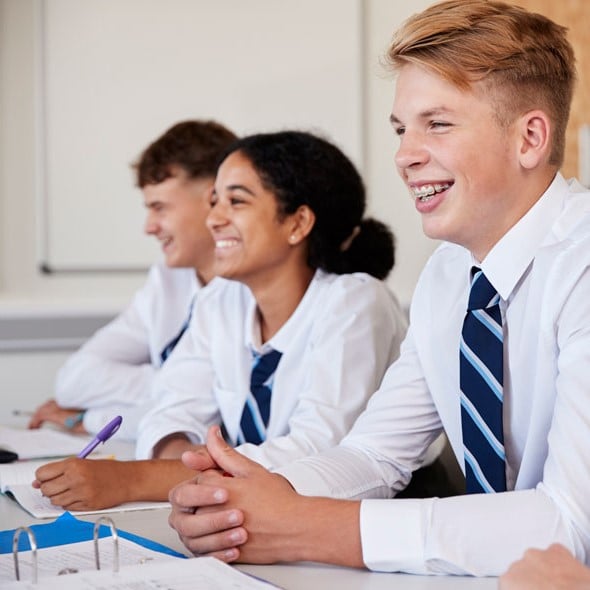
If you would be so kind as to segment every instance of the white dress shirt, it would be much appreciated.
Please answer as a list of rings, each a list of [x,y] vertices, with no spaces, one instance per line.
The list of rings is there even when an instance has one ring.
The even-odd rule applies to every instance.
[[[579,559],[588,562],[590,547],[590,193],[574,181],[569,184],[558,174],[547,191],[529,212],[498,242],[480,266],[500,295],[504,326],[504,439],[507,461],[507,492],[438,499],[410,500],[385,500],[401,488],[430,441],[444,428],[460,465],[464,467],[459,394],[459,339],[469,293],[469,270],[474,262],[468,251],[456,245],[444,244],[434,253],[424,269],[416,289],[410,312],[410,328],[399,359],[388,371],[381,386],[341,446],[313,458],[302,460],[280,470],[301,493],[346,498],[381,498],[362,501],[360,526],[365,565],[374,570],[485,575],[499,575],[529,547],[545,547],[557,541],[569,547]]]
[[[406,330],[406,321],[395,298],[383,283],[365,274],[337,275],[317,271],[299,305],[289,319],[268,342],[261,344],[256,302],[248,288],[239,283],[216,278],[199,299],[199,305],[192,317],[189,330],[160,372],[154,391],[157,403],[140,425],[137,447],[137,458],[151,457],[154,444],[173,432],[185,432],[194,443],[203,443],[210,424],[223,422],[231,440],[236,441],[242,412],[249,389],[253,350],[266,353],[270,347],[281,352],[282,356],[274,376],[267,440],[258,446],[248,443],[238,446],[240,452],[268,467],[279,465],[337,444],[348,431],[383,377],[387,368],[399,353],[399,347]],[[214,298],[215,304],[207,303]]]
[[[60,406],[87,408],[84,418],[84,428],[94,434],[116,415],[123,415],[123,422],[117,437],[135,439],[138,422],[147,408],[145,403],[151,403],[150,392],[154,377],[161,365],[161,351],[177,335],[187,318],[192,300],[200,287],[194,269],[171,269],[161,262],[151,267],[146,283],[135,295],[130,305],[116,318],[98,331],[75,353],[70,357],[59,371],[56,380],[56,400]]]

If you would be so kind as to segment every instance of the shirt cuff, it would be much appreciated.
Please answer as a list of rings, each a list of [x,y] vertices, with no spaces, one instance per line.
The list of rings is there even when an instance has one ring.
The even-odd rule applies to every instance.
[[[364,564],[371,570],[390,572],[401,571],[422,574],[427,573],[424,561],[425,532],[427,516],[431,511],[433,500],[397,499],[372,499],[361,501],[360,520],[361,540]]]

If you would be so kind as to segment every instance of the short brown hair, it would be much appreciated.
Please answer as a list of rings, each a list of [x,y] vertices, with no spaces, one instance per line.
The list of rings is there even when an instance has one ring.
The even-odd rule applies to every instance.
[[[189,120],[177,123],[147,147],[133,166],[137,175],[137,185],[141,188],[148,184],[157,184],[174,175],[175,168],[182,168],[190,178],[215,177],[219,158],[229,145],[237,139],[236,135],[219,123],[212,121]]]
[[[567,29],[539,14],[529,12],[523,8],[493,0],[448,0],[434,5],[408,19],[395,34],[387,55],[387,62],[395,71],[409,62],[424,67],[461,89],[469,89],[473,83],[481,81],[498,109],[498,120],[506,125],[519,115],[535,108],[544,110],[553,122],[554,132],[550,163],[560,167],[564,158],[565,135],[576,76],[574,52],[566,36]]]

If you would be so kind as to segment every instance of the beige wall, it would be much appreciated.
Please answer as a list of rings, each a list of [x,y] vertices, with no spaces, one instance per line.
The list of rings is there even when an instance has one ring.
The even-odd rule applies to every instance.
[[[579,128],[585,124],[590,124],[590,47],[588,43],[588,32],[590,28],[590,2],[586,0],[561,0],[557,2],[553,0],[517,0],[516,3],[528,9],[546,15],[556,22],[567,27],[569,31],[569,37],[574,49],[577,61],[578,81],[572,104],[570,119],[567,131],[565,160],[563,168],[564,176],[569,177],[579,175],[579,163],[578,138]]]

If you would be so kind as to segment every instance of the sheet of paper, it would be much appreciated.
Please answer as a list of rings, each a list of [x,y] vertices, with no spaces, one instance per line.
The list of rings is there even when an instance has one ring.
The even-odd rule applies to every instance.
[[[20,429],[0,426],[0,447],[16,452],[21,460],[26,459],[34,459],[48,457],[62,457],[75,455],[86,445],[90,438],[86,436],[79,436],[46,428],[35,430]]]
[[[65,512],[62,508],[52,505],[49,499],[41,494],[40,490],[33,488],[29,482],[28,484],[8,485],[6,491],[28,512],[36,518],[53,518],[58,517]],[[160,508],[170,508],[169,502],[129,502],[117,506],[102,510],[79,511],[73,510],[69,511],[74,515],[94,514],[103,513],[109,513]]]
[[[0,465],[0,491],[5,492],[8,485],[16,485],[27,484],[30,486],[35,476],[35,472],[39,467],[48,462],[47,460],[33,460],[29,461],[18,461]]]
[[[78,590],[82,589],[99,590],[226,590],[267,590],[277,587],[258,579],[253,578],[214,558],[203,557],[183,560],[174,558],[170,561],[123,567],[118,573],[105,570],[40,579],[37,585],[25,582],[14,582],[3,585],[3,590]]]
[[[37,569],[39,581],[49,577],[60,576],[69,569],[74,569],[78,571],[94,571],[96,567],[93,540],[84,542],[62,545],[38,550],[37,559]],[[119,551],[119,567],[148,563],[155,563],[180,559],[175,557],[149,549],[126,539],[119,537],[118,541]],[[105,537],[98,540],[101,570],[112,571],[113,564],[114,546],[112,537]],[[4,588],[4,584],[15,580],[13,553],[0,554],[0,587]],[[19,556],[19,569],[21,581],[32,581],[32,557],[30,551],[20,551]]]

